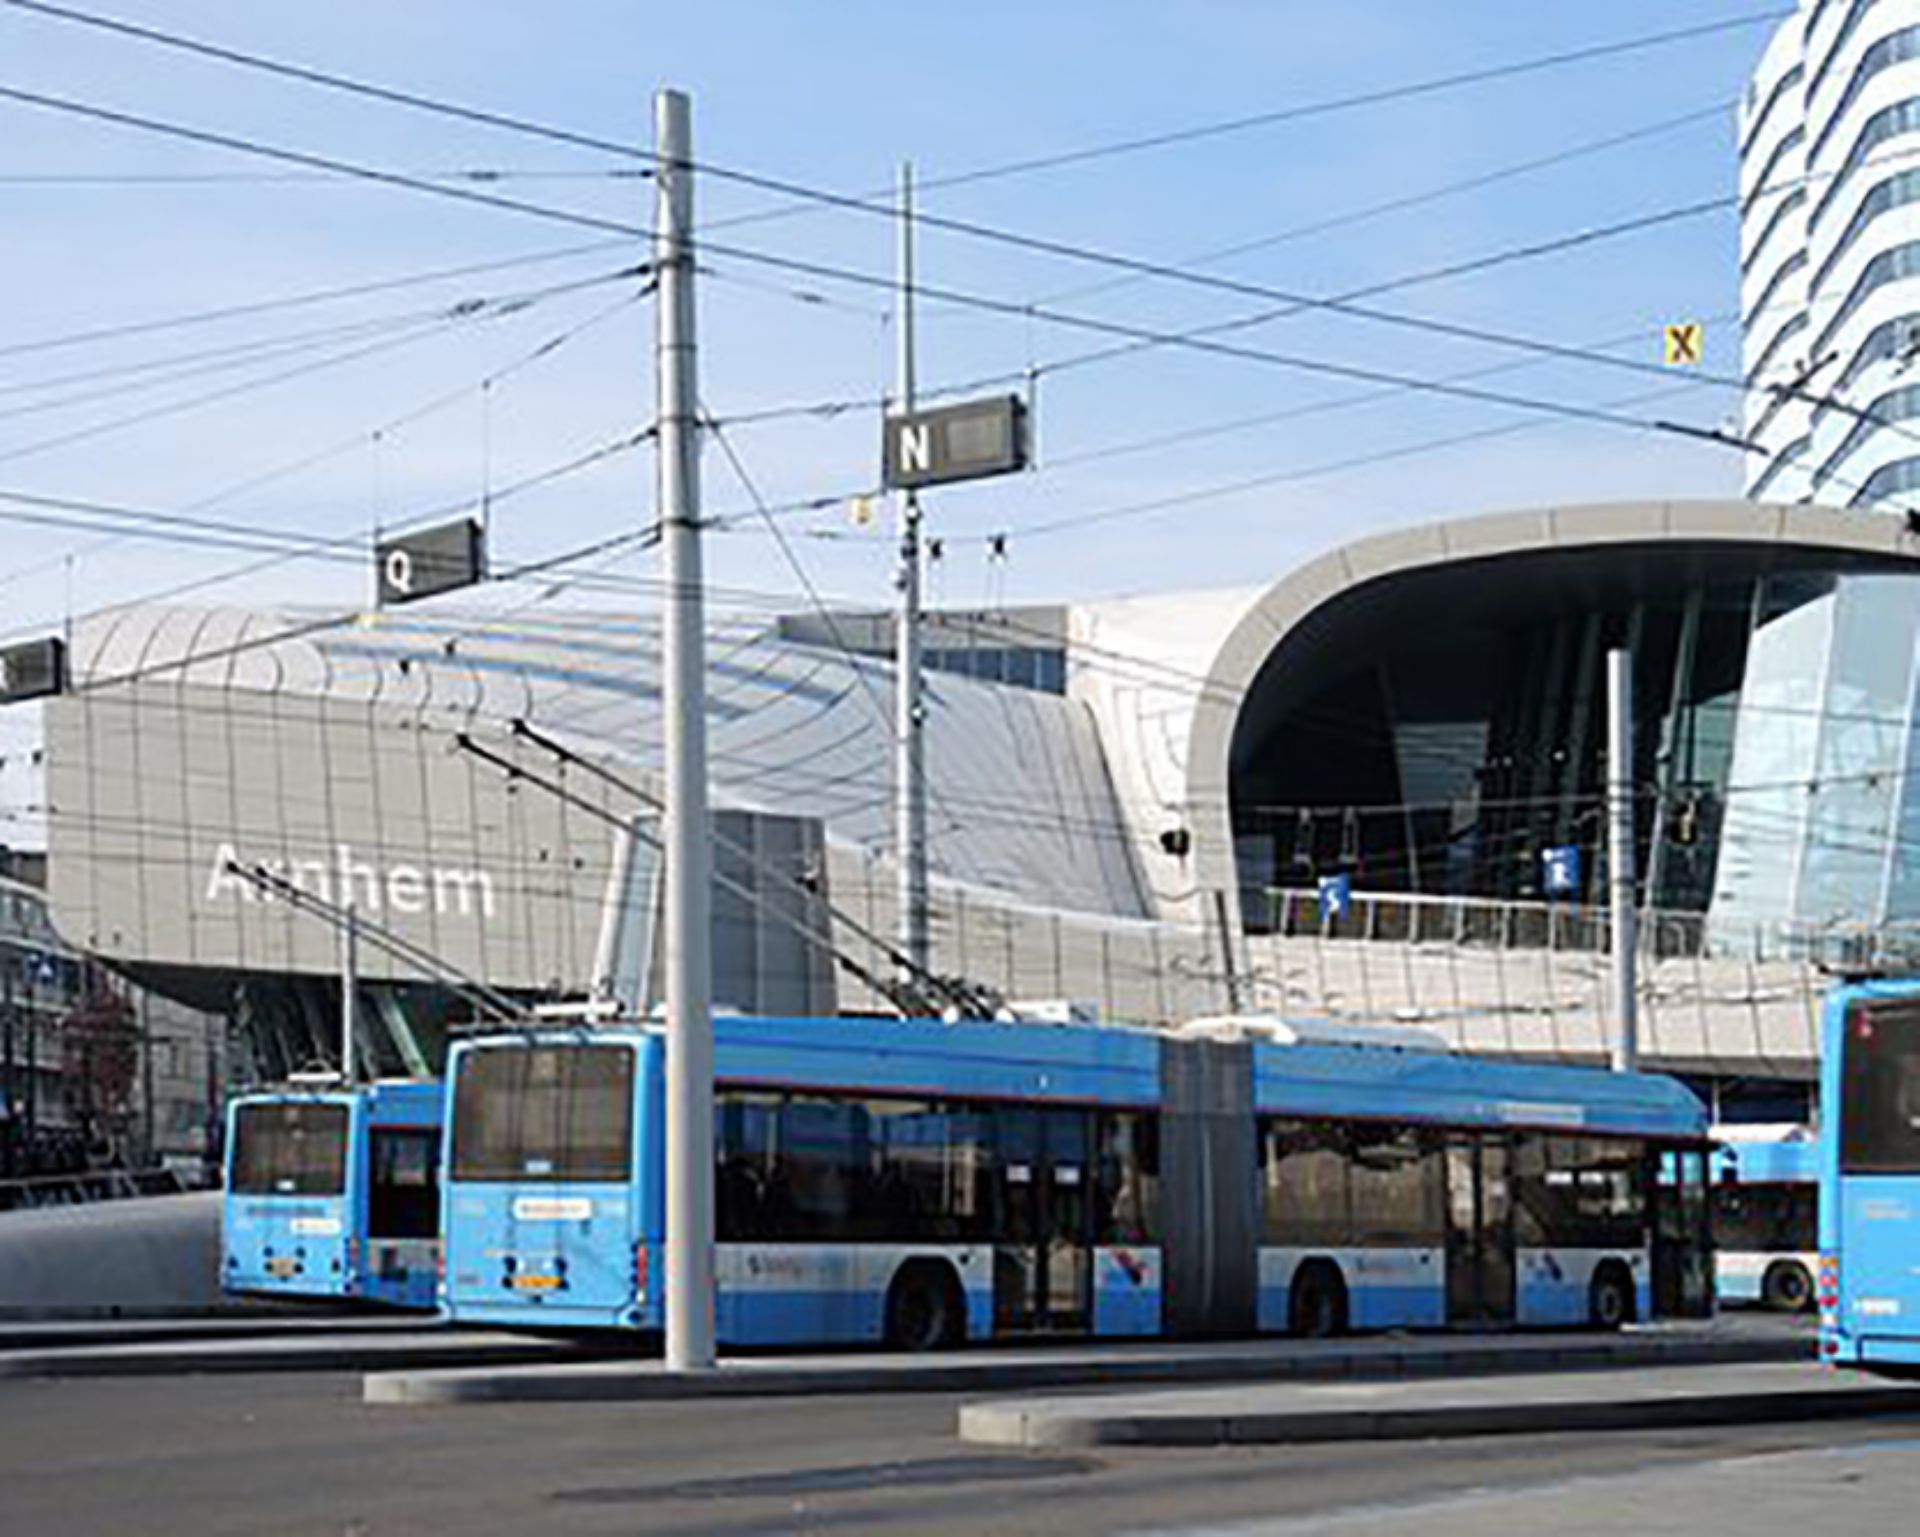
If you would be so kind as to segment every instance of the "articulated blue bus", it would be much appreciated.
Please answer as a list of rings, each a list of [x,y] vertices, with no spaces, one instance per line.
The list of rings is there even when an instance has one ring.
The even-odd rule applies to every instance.
[[[371,1302],[406,1308],[433,1309],[436,1305],[440,1215],[439,1166],[445,1093],[438,1081],[390,1081],[349,1089],[287,1089],[238,1096],[228,1108],[226,1191],[222,1217],[223,1288],[232,1293],[282,1298]]]
[[[882,1341],[910,1349],[1028,1335],[1140,1336],[1468,1324],[1618,1323],[1710,1309],[1705,1112],[1670,1079],[1460,1058],[1428,1044],[1358,1045],[1259,1020],[1177,1037],[1130,1029],[873,1019],[725,1019],[716,1020],[717,1334],[730,1345]],[[444,1186],[444,1310],[457,1321],[527,1327],[659,1329],[663,1321],[663,1039],[655,1029],[627,1028],[476,1038],[453,1047]]]
[[[1854,983],[1833,990],[1826,999],[1822,1025],[1818,1299],[1822,1357],[1832,1363],[1892,1376],[1920,1375],[1920,981]]]
[[[1818,1150],[1810,1127],[1790,1125],[1723,1125],[1715,1128],[1714,1183],[1712,1202],[1717,1295],[1722,1304],[1759,1304],[1777,1311],[1802,1312],[1813,1307],[1818,1246]]]

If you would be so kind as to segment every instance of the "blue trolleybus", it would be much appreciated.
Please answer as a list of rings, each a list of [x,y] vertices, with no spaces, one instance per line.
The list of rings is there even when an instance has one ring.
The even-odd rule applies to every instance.
[[[1920,1375],[1920,981],[1858,983],[1834,989],[1826,1000],[1823,1018],[1821,1079],[1818,1306],[1822,1357],[1836,1364],[1897,1376]]]
[[[1777,1311],[1802,1312],[1813,1307],[1818,1240],[1818,1152],[1811,1129],[1800,1125],[1721,1125],[1715,1128],[1714,1183],[1712,1202],[1717,1296],[1722,1304],[1760,1304]]]
[[[238,1096],[229,1104],[225,1196],[222,1221],[223,1285],[227,1292],[292,1299],[338,1299],[424,1309],[436,1307],[440,1206],[438,1174],[444,1115],[444,1088],[438,1081],[390,1081],[352,1089],[289,1089]]]
[[[906,1020],[721,1018],[716,1021],[717,1333],[728,1344],[884,1341],[910,1348],[1033,1334],[1149,1335],[1483,1324],[1602,1324],[1710,1309],[1705,1113],[1670,1079],[1466,1059],[1409,1036],[1367,1046],[1267,1020],[1222,1022],[1174,1036],[1127,1029]],[[453,1047],[444,1204],[446,1310],[455,1320],[524,1326],[658,1329],[663,1321],[663,1039],[655,1030],[625,1028],[478,1038]]]

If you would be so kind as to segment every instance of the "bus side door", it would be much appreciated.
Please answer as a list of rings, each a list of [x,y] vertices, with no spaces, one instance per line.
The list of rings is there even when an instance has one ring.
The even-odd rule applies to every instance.
[[[1090,1326],[1092,1251],[1090,1238],[1091,1118],[1086,1111],[1008,1105],[995,1112],[996,1169],[999,1183],[999,1222],[993,1261],[995,1334],[1044,1331],[1085,1332]]]

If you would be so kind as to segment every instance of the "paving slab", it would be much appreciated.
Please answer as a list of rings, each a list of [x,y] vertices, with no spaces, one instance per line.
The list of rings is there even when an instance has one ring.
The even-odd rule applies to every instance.
[[[1305,1383],[1030,1399],[964,1405],[959,1413],[958,1432],[966,1442],[1018,1447],[1194,1446],[1406,1439],[1773,1422],[1889,1415],[1920,1417],[1920,1388],[1802,1363],[1691,1366],[1649,1365],[1627,1370],[1593,1370],[1385,1382]]]
[[[140,1377],[190,1373],[331,1372],[437,1367],[503,1367],[535,1363],[578,1362],[596,1359],[592,1348],[575,1343],[500,1332],[423,1328],[416,1322],[410,1330],[396,1328],[311,1330],[227,1339],[165,1339],[103,1345],[0,1351],[0,1378]]]
[[[524,1367],[372,1372],[363,1381],[363,1399],[375,1404],[438,1404],[462,1402],[595,1402],[855,1392],[992,1392],[1054,1387],[1291,1381],[1605,1368],[1632,1365],[1689,1365],[1738,1361],[1795,1362],[1812,1360],[1813,1338],[1803,1333],[1740,1330],[1717,1326],[1659,1325],[1615,1334],[1388,1335],[1329,1341],[1273,1339],[1194,1343],[1077,1344],[1042,1347],[989,1347],[915,1355],[859,1353],[726,1357],[714,1372],[669,1374],[657,1359],[551,1363]]]

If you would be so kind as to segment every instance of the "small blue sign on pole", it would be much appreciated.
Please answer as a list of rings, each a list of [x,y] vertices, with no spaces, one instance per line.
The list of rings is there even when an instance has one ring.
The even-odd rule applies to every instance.
[[[1343,873],[1321,877],[1318,882],[1318,899],[1323,918],[1336,918],[1348,916],[1352,907],[1352,885],[1350,875]]]
[[[1571,896],[1579,892],[1581,879],[1581,851],[1577,845],[1551,846],[1541,851],[1543,890],[1549,896]]]

